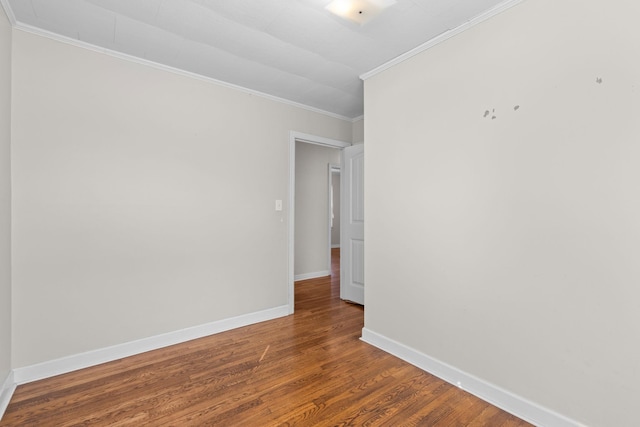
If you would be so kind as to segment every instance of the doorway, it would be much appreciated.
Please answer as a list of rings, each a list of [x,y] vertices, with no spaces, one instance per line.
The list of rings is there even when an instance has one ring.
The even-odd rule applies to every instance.
[[[291,131],[289,139],[289,198],[288,202],[289,210],[289,223],[288,231],[289,235],[288,242],[288,302],[290,314],[294,312],[295,295],[294,292],[294,284],[296,276],[295,271],[295,243],[296,237],[295,233],[296,203],[296,144],[300,143],[340,149],[341,150],[352,145],[350,143],[312,135]],[[330,274],[331,268],[330,244],[327,244],[328,256],[327,274]]]

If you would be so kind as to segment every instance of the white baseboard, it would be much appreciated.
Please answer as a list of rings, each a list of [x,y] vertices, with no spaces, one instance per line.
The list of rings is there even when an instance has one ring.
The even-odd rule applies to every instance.
[[[185,329],[146,338],[109,347],[69,356],[25,367],[14,369],[13,374],[15,384],[22,384],[70,372],[153,350],[245,326],[289,315],[289,306],[285,305],[257,312],[247,314]]]
[[[330,248],[339,248],[342,246],[339,244],[335,244],[330,246],[332,247]]]
[[[329,270],[323,270],[325,271],[320,271],[318,272],[295,275],[294,280],[295,281],[311,279],[328,276],[331,274]]]
[[[389,353],[462,389],[501,409],[537,426],[552,427],[584,427],[584,425],[513,393],[431,357],[411,348],[363,327],[362,334],[362,340]]]
[[[14,375],[11,370],[7,375],[1,386],[0,391],[0,420],[1,420],[9,404],[14,392],[16,388],[16,384],[14,380]]]

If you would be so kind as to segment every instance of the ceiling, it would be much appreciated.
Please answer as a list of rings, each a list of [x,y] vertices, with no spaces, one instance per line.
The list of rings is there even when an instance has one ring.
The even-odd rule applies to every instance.
[[[445,31],[455,28],[497,6],[502,0],[399,0],[374,19],[362,26],[333,15],[325,9],[330,0],[7,0],[19,28],[33,27],[106,49],[133,56],[235,85],[351,119],[363,115],[363,83],[359,76],[427,42]]]

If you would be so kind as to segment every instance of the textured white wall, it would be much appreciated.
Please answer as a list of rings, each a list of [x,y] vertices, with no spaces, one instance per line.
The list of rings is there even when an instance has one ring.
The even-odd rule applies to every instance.
[[[340,149],[332,148],[306,143],[296,142],[296,189],[294,274],[298,276],[327,271],[329,262],[328,255],[329,242],[328,217],[328,199],[329,195],[328,180],[328,164],[340,164]]]
[[[615,0],[606,4],[593,0],[538,0],[525,2],[365,82],[366,184],[366,271],[367,283],[365,327],[589,426],[637,426],[637,404],[640,400],[640,191],[640,55],[640,28],[637,24],[640,3],[629,0]]]
[[[289,130],[349,141],[352,124],[241,92],[75,47],[15,30],[13,90],[14,250],[14,368],[36,363],[287,304],[287,205],[282,213],[274,210],[275,199],[287,200]]]
[[[12,30],[9,22],[2,7],[0,5],[0,385],[1,387],[11,368],[11,231],[11,160],[10,156],[11,136],[11,48]]]

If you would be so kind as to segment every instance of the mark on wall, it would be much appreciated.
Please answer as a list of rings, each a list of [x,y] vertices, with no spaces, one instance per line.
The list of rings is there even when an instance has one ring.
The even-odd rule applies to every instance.
[[[495,108],[492,108],[490,112],[490,110],[485,110],[483,116],[483,118],[491,117],[491,120],[493,120],[497,119],[497,114],[495,114],[496,110]],[[514,111],[518,111],[520,109],[520,105],[515,105],[513,108]]]
[[[493,115],[492,116],[491,118],[492,120],[496,119],[496,117],[493,113],[495,113],[495,108],[494,110],[493,108],[491,113],[490,112],[489,110],[485,110],[483,117],[486,118],[491,114]]]
[[[597,78],[596,79],[596,83],[601,84],[602,84],[603,80],[603,79],[599,77]]]

